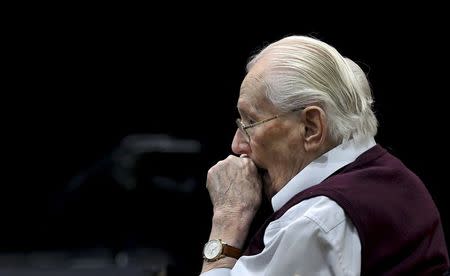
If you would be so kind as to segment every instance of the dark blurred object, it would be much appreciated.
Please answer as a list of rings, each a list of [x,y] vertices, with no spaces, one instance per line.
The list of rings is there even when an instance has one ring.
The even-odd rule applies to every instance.
[[[167,267],[171,260],[164,251],[152,248],[138,249],[131,251],[122,251],[115,254],[108,249],[98,249],[66,251],[35,251],[24,253],[5,253],[0,255],[0,275],[19,276],[43,275],[50,276],[54,275],[63,276],[107,276],[115,275],[120,276],[167,276]]]
[[[25,223],[20,232],[10,234],[4,239],[8,241],[8,248],[4,247],[0,254],[7,255],[13,252],[19,256],[24,252],[44,251],[60,256],[58,252],[86,252],[85,248],[105,248],[114,256],[122,256],[120,260],[127,260],[121,252],[134,252],[140,248],[157,248],[153,255],[161,255],[162,264],[165,269],[170,266],[175,273],[168,275],[188,275],[200,270],[201,260],[201,247],[207,235],[210,213],[209,200],[203,185],[206,167],[200,141],[189,139],[182,139],[160,134],[137,134],[124,137],[115,148],[72,177],[67,184],[43,198],[39,197],[34,201],[49,207],[30,210],[29,217],[34,214],[34,219]],[[59,259],[65,264],[73,268],[69,263],[75,260],[66,256]],[[12,269],[6,262],[0,262],[0,269]],[[22,263],[24,269],[28,271],[35,269],[26,263]],[[100,268],[111,271],[116,269],[117,264],[113,262],[113,267]],[[135,269],[131,266],[122,269]],[[199,252],[197,257],[193,252]]]
[[[195,140],[177,139],[166,135],[162,135],[142,134],[144,135],[131,135],[124,138],[113,155],[114,166],[112,172],[115,179],[127,189],[135,189],[139,181],[144,181],[145,184],[154,185],[161,189],[176,192],[181,192],[188,193],[192,192],[196,183],[193,178],[199,168],[199,157],[201,153],[201,143]]]
[[[65,192],[71,192],[78,189],[93,178],[99,175],[105,175],[112,176],[115,181],[126,189],[131,190],[136,189],[139,181],[145,181],[144,185],[157,185],[159,188],[179,192],[192,192],[195,184],[191,180],[191,176],[199,170],[201,149],[200,141],[188,139],[179,139],[163,134],[133,134],[122,139],[117,148],[89,167],[83,170],[71,179],[65,189]],[[187,177],[191,181],[180,183],[176,181]]]

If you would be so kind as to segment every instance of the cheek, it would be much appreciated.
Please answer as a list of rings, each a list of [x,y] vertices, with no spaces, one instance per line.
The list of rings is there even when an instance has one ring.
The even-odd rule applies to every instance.
[[[270,154],[283,152],[288,149],[295,144],[295,134],[291,126],[287,124],[273,124],[275,125],[268,126],[255,134],[252,143],[252,147],[253,151],[258,150],[263,152],[268,155]]]

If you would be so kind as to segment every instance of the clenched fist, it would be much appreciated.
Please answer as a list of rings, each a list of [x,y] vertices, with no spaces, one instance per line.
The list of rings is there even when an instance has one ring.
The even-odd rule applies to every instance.
[[[230,155],[224,160],[220,161],[208,171],[207,182],[207,186],[214,209],[214,215],[227,215],[250,216],[252,220],[254,215],[260,206],[262,194],[262,183],[256,167],[252,160],[246,157],[238,157]]]

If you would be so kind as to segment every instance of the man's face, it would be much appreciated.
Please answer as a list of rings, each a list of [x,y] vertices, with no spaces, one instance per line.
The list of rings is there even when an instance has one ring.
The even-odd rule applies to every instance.
[[[302,138],[300,129],[301,125],[298,112],[291,115],[281,116],[275,119],[248,129],[249,139],[238,129],[233,140],[232,150],[237,154],[246,154],[253,160],[260,170],[264,185],[265,192],[270,199],[277,192],[294,176],[298,173],[299,162],[301,158],[303,150],[301,146]],[[242,122],[246,125],[266,119],[274,116],[280,114],[279,110],[266,98],[265,93],[266,87],[261,76],[263,67],[256,64],[245,78],[241,86],[240,95],[237,106]]]

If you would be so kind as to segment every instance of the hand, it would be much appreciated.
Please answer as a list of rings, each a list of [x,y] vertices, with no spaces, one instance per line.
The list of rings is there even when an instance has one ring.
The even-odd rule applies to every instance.
[[[262,194],[262,183],[256,167],[252,160],[245,156],[238,157],[230,155],[224,160],[220,161],[208,171],[207,182],[207,186],[214,209],[214,215],[235,215],[239,216],[250,215],[252,220],[254,215],[260,206]]]
[[[238,157],[229,155],[225,160],[220,161],[208,171],[207,182],[206,186],[209,192],[214,209],[214,213],[210,239],[220,239],[233,246],[242,249],[252,221],[261,204],[262,194],[262,183],[256,167],[252,160],[245,156]],[[222,267],[232,268],[236,262],[236,259],[226,257],[212,263],[204,262],[202,272],[215,268]]]

